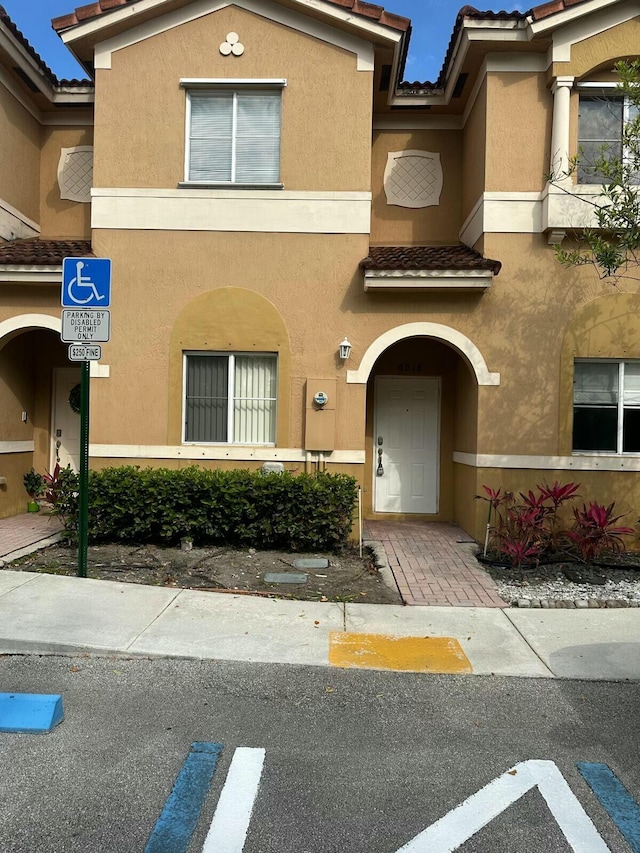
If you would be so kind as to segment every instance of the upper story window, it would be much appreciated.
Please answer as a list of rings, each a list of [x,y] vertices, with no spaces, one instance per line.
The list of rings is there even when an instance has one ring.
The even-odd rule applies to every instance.
[[[579,452],[640,453],[640,362],[635,361],[577,360],[574,365],[574,401],[573,450]]]
[[[591,165],[601,157],[620,159],[624,157],[623,144],[623,126],[636,117],[637,109],[625,97],[616,93],[616,89],[591,89],[580,94],[579,123],[579,138],[580,160],[578,168],[578,184],[602,184],[607,179]]]
[[[185,184],[192,185],[280,188],[281,89],[286,81],[225,81],[226,86],[214,85],[217,81],[181,81],[187,89],[187,111]]]

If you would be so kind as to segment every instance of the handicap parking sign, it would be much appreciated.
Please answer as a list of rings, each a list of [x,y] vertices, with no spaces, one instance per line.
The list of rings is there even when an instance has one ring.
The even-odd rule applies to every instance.
[[[111,260],[104,258],[76,258],[68,257],[63,259],[63,266],[61,304],[64,308],[93,307],[107,308],[110,304],[111,280]]]

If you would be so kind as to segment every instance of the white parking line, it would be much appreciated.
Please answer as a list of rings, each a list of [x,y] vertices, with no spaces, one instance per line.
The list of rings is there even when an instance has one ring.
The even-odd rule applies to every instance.
[[[265,750],[261,748],[238,747],[235,752],[201,853],[242,853],[254,804],[257,794],[265,757]]]
[[[488,784],[400,848],[396,853],[451,853],[531,789],[537,787],[574,853],[610,853],[609,849],[575,796],[554,762],[543,760],[530,760],[520,763]]]

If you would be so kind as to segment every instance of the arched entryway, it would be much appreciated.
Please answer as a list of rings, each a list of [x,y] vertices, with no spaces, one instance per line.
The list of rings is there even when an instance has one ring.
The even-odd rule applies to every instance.
[[[23,475],[32,468],[41,473],[50,470],[58,459],[63,467],[67,464],[77,467],[79,443],[79,417],[69,402],[72,390],[79,383],[80,369],[72,365],[67,359],[67,346],[60,341],[60,319],[49,315],[23,315],[0,322],[0,409],[2,416],[0,427],[0,473],[7,481],[4,489],[1,514],[5,516],[24,511],[27,498],[22,481]]]
[[[385,514],[424,516],[436,520],[456,520],[456,491],[464,491],[454,460],[454,452],[477,453],[478,392],[481,385],[498,385],[501,377],[489,370],[481,353],[471,340],[452,328],[433,323],[412,323],[389,330],[374,341],[365,353],[357,370],[349,372],[347,383],[367,385],[366,437],[365,444],[368,471],[364,476],[371,484],[369,498],[365,500],[365,511],[372,515]]]

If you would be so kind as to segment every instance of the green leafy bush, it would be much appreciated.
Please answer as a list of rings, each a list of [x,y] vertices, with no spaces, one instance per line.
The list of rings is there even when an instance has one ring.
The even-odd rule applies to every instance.
[[[312,550],[335,550],[345,545],[352,525],[352,516],[357,494],[355,479],[341,474],[299,475],[253,472],[245,470],[206,470],[195,467],[177,470],[130,467],[111,468],[89,472],[89,537],[94,542],[130,542],[175,545],[183,538],[191,538],[196,545],[218,544],[297,551]],[[72,474],[59,488],[59,498],[53,510],[63,518],[67,532],[72,536],[77,532],[77,478]]]

